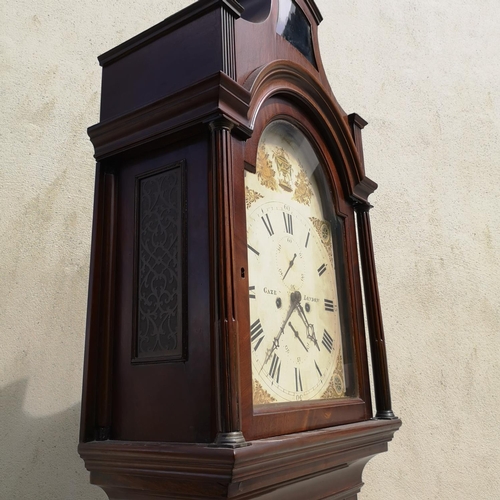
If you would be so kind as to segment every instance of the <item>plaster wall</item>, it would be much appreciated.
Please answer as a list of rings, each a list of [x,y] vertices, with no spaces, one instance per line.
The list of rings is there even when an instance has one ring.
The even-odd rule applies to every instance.
[[[496,498],[500,493],[500,230],[498,169],[500,154],[500,29],[500,3],[496,0],[465,1],[357,0],[316,0],[325,19],[320,28],[321,54],[335,95],[347,112],[357,112],[370,123],[363,133],[367,174],[381,185],[372,198],[372,220],[393,393],[393,407],[404,423],[387,452],[369,463],[360,500],[455,499]],[[0,498],[12,500],[104,500],[104,492],[88,484],[88,476],[77,452],[94,174],[91,146],[85,128],[98,121],[100,70],[95,57],[192,2],[188,0],[101,1],[20,0],[0,3],[1,146],[0,167]]]

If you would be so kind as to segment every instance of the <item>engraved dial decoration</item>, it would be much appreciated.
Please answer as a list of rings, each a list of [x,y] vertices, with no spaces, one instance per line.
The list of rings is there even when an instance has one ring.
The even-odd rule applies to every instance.
[[[249,274],[250,332],[254,404],[342,398],[346,396],[344,357],[331,223],[332,209],[322,167],[309,141],[297,127],[284,120],[277,120],[267,126],[259,142],[255,174],[245,172]],[[325,214],[325,207],[330,207],[330,211]]]

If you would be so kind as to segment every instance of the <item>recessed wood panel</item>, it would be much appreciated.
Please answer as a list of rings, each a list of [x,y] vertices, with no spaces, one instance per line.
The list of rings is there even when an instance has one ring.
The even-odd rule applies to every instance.
[[[184,264],[182,256],[186,251],[184,241],[185,203],[184,161],[182,161],[136,179],[136,215],[137,235],[136,254],[137,264],[136,283],[136,330],[133,355],[135,362],[156,361],[179,361],[185,359],[186,336],[183,332],[184,328],[183,316],[184,306],[183,293],[184,287],[183,272]]]

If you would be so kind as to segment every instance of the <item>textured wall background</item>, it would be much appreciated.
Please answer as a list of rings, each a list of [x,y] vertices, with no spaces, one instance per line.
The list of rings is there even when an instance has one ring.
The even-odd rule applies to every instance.
[[[334,92],[346,112],[357,112],[370,122],[363,135],[368,175],[381,185],[373,197],[372,220],[393,390],[394,409],[405,423],[387,452],[369,463],[360,500],[451,499],[493,498],[500,490],[500,390],[500,188],[498,182],[500,150],[500,53],[500,4],[497,0],[463,1],[440,0],[346,0],[342,2],[316,0],[325,18],[320,30],[322,56]],[[100,70],[95,57],[192,2],[188,0],[98,1],[19,0],[0,4],[1,139],[0,202],[0,498],[12,500],[103,500],[106,495],[88,483],[88,476],[76,452],[78,433],[93,188],[92,148],[85,129],[98,121]]]

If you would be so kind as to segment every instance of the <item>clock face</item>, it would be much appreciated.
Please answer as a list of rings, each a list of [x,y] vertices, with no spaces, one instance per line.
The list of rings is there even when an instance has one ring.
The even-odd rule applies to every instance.
[[[332,204],[319,160],[307,138],[295,125],[283,120],[277,120],[268,125],[261,137],[258,148],[255,173],[245,172],[249,276],[250,333],[254,405],[273,403],[341,398],[346,396],[343,347],[332,233]]]

